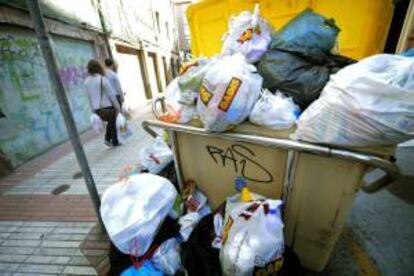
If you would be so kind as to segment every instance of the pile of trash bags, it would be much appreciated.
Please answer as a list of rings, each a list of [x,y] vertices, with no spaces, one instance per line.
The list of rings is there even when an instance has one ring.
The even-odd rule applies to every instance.
[[[221,53],[211,58],[200,58],[184,64],[179,76],[168,86],[165,94],[166,110],[157,115],[158,119],[172,123],[190,124],[199,121],[207,131],[222,132],[230,130],[247,120],[256,125],[274,129],[297,129],[291,138],[316,143],[349,146],[393,145],[414,138],[413,83],[413,67],[414,59],[409,55],[400,56],[385,54],[380,54],[357,61],[337,53],[337,42],[340,29],[333,20],[307,9],[294,18],[279,30],[275,30],[261,15],[257,4],[253,12],[243,11],[237,16],[230,18],[228,31],[223,37],[223,47]]]
[[[298,257],[285,245],[283,233],[282,201],[272,199],[250,192],[247,181],[241,177],[235,179],[235,194],[229,197],[216,210],[212,211],[206,197],[192,180],[186,180],[181,190],[177,185],[176,175],[165,171],[174,170],[173,161],[167,158],[167,151],[164,147],[170,148],[162,139],[158,138],[153,143],[142,150],[139,159],[139,165],[129,166],[118,182],[107,189],[102,197],[100,211],[103,222],[111,241],[109,258],[110,262],[110,275],[254,275],[301,275],[301,267]],[[159,158],[162,169],[156,169],[152,163],[141,163],[149,157]],[[155,169],[156,173],[147,172]]]

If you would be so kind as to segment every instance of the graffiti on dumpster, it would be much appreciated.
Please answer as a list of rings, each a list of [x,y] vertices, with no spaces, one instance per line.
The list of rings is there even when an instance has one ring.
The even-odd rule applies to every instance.
[[[210,145],[206,145],[206,149],[214,162],[222,166],[222,167],[231,166],[234,168],[234,171],[242,176],[246,179],[251,181],[265,183],[270,183],[273,181],[273,177],[271,173],[261,164],[256,160],[257,157],[253,151],[247,147],[243,145],[238,144],[234,144],[229,147],[225,149]],[[252,176],[251,172],[256,172]]]

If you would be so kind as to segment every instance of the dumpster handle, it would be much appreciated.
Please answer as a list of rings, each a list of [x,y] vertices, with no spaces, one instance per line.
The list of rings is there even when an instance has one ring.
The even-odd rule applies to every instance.
[[[365,183],[360,188],[367,193],[373,193],[381,189],[390,184],[399,177],[400,173],[398,167],[391,161],[372,155],[355,152],[349,150],[333,148],[299,141],[295,141],[287,139],[265,137],[253,135],[229,132],[221,133],[208,132],[204,129],[192,126],[175,124],[152,120],[143,120],[142,125],[143,129],[149,134],[154,137],[158,135],[151,127],[163,128],[167,130],[176,131],[203,136],[213,137],[233,141],[243,142],[257,144],[269,147],[290,150],[328,157],[334,157],[342,159],[356,161],[367,165],[374,168],[379,168],[386,172],[385,176],[369,184]]]

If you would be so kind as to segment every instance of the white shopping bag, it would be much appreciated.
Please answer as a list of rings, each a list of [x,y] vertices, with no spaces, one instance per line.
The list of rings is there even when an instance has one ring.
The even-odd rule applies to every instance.
[[[277,262],[281,263],[284,248],[283,227],[283,223],[281,219],[280,208],[282,201],[266,199],[267,200],[256,200],[251,202],[243,203],[232,209],[227,216],[223,229],[222,242],[222,248],[220,252],[220,260],[224,275],[235,275],[233,276],[253,275],[254,270],[263,268],[270,263]]]
[[[173,159],[173,154],[169,146],[165,143],[161,137],[157,137],[154,142],[150,145],[142,149],[139,154],[139,160],[140,164],[146,168],[150,172],[156,174],[162,171]]]
[[[96,113],[93,113],[91,116],[91,120],[92,128],[95,132],[100,133],[102,130],[103,132],[104,126],[103,121],[101,119]]]
[[[204,125],[205,129],[218,132],[227,130],[244,121],[249,115],[260,94],[262,83],[262,77],[256,73],[256,68],[252,65],[247,63],[243,55],[239,54],[235,54],[231,56],[225,56],[212,66],[205,76],[199,95],[197,106],[197,111]]]
[[[274,95],[269,92],[268,90],[264,90],[261,95],[261,96],[257,102],[254,106],[252,111],[249,117],[250,122],[270,128],[275,129],[286,129],[292,127],[295,123],[300,113],[299,107],[293,102],[292,98],[285,97],[282,93],[278,92]]]
[[[130,128],[125,117],[122,113],[119,113],[117,116],[116,120],[116,124],[118,139],[121,142],[123,142],[133,134],[132,130]]]

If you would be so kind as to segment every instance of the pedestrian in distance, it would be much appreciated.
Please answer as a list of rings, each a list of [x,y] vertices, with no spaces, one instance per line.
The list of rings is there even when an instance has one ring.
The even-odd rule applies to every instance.
[[[116,72],[117,72],[118,64],[113,60],[109,58],[106,58],[104,62],[106,67],[105,74],[112,87],[115,92],[120,106],[122,107],[122,105],[124,101],[124,94],[120,81]]]
[[[85,88],[91,103],[92,108],[97,115],[104,121],[107,122],[105,137],[105,145],[110,146],[117,146],[119,145],[116,126],[116,121],[117,115],[120,111],[120,105],[116,96],[116,94],[105,75],[105,71],[102,65],[97,60],[90,60],[87,66],[88,76],[85,80]]]

